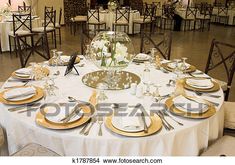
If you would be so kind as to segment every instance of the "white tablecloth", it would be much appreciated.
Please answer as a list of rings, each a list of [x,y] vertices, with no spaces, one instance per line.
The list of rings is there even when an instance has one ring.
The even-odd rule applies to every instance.
[[[98,124],[95,124],[88,136],[79,135],[81,128],[77,128],[69,130],[58,131],[46,129],[39,126],[35,123],[35,116],[36,112],[32,112],[32,114],[29,118],[26,113],[22,114],[14,113],[7,110],[8,106],[0,104],[0,123],[6,132],[9,150],[10,154],[15,152],[28,143],[37,143],[47,147],[62,155],[66,155],[73,156],[77,155],[84,156],[107,156],[111,155],[116,156],[121,155],[125,156],[129,155],[133,156],[144,155],[198,155],[200,151],[201,151],[207,147],[209,142],[213,141],[222,136],[223,128],[223,111],[221,107],[223,100],[223,93],[222,90],[215,93],[222,96],[220,99],[214,99],[204,96],[203,97],[212,101],[220,103],[217,113],[213,116],[207,119],[201,120],[193,120],[174,116],[185,125],[181,127],[168,118],[168,121],[176,128],[172,131],[167,131],[163,128],[157,133],[148,137],[136,138],[124,137],[113,133],[103,126],[103,136],[101,137],[97,135],[98,131]],[[94,65],[87,61],[84,68],[77,67],[80,74],[80,76],[70,74],[65,77],[62,75],[55,80],[56,84],[60,89],[61,99],[67,100],[67,96],[72,96],[87,101],[91,95],[93,90],[82,83],[81,80],[82,76],[87,73],[98,69]],[[144,99],[138,99],[137,97],[130,94],[130,90],[112,91],[107,91],[106,93],[109,98],[106,102],[126,103],[133,104],[138,103],[142,103]],[[169,80],[176,75],[172,74],[166,74],[151,67],[151,76],[153,82],[159,84],[163,87]],[[144,70],[143,64],[139,65],[131,64],[126,70],[133,72],[140,76]],[[44,83],[39,81],[40,82],[32,82],[29,84],[41,85]],[[61,74],[65,71],[65,67],[60,67]],[[51,73],[55,72],[55,68],[51,68]],[[192,95],[194,94],[191,92],[187,91],[187,94]]]
[[[104,11],[102,12],[101,10],[100,15],[100,21],[104,21],[106,23],[106,27],[111,29],[112,31],[112,26],[115,21],[116,14],[115,12],[107,11],[108,12]],[[139,18],[140,18],[140,13],[137,11],[131,11],[130,14],[129,25],[129,29],[128,34],[129,34],[139,33],[140,31],[140,27],[139,25],[135,25],[135,32],[133,33],[133,28],[132,30],[133,24],[133,20]],[[124,28],[123,27],[119,27],[118,26],[117,31],[124,31]],[[92,18],[90,21],[94,21],[96,20]],[[91,26],[90,28],[95,28]]]
[[[11,22],[7,22],[3,21],[1,22],[0,23],[0,31],[1,43],[2,51],[8,51],[10,50],[9,43],[9,38],[8,36],[9,32],[13,30],[13,23]],[[38,18],[34,19],[32,21],[32,26],[35,27],[39,27],[41,23],[40,19]],[[13,45],[13,42],[12,43]]]

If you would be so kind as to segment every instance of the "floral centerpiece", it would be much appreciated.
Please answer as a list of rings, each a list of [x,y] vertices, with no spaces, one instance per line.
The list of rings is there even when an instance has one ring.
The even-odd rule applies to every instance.
[[[95,65],[102,69],[107,70],[119,70],[127,67],[131,61],[134,57],[134,50],[133,45],[130,38],[129,39],[128,35],[122,32],[117,32],[109,31],[107,32],[101,32],[93,39],[91,43],[90,50],[91,59],[94,61]]]
[[[117,9],[118,5],[119,5],[117,0],[109,0],[108,5],[108,9],[111,11],[113,11]]]

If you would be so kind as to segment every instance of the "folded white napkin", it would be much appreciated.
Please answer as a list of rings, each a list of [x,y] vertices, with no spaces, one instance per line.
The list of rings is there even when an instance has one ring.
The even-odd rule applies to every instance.
[[[13,99],[18,97],[27,96],[31,95],[36,94],[36,89],[33,87],[26,87],[24,88],[15,88],[8,91],[4,93],[3,98],[6,99]]]
[[[122,128],[125,129],[132,129],[130,130],[136,129],[141,127],[140,118],[140,116],[130,116],[132,117],[128,116],[123,117],[121,118]]]
[[[57,109],[54,107],[47,107],[47,112],[45,116],[47,120],[48,120],[55,123],[63,123],[62,119],[66,117],[66,115],[71,114],[74,109],[74,108],[76,105],[72,106],[69,106],[71,107],[67,108],[64,106],[60,106],[59,109]],[[69,122],[73,122],[80,119],[83,115],[84,112],[81,109],[78,114],[74,115],[69,121]]]
[[[16,70],[15,73],[18,74],[31,75],[31,69],[29,68],[21,68],[23,69]]]
[[[69,62],[70,58],[70,56],[61,56],[61,60],[64,62]]]
[[[176,68],[176,63],[174,62],[170,62],[172,63],[168,63],[167,66],[172,69]],[[187,70],[190,66],[191,65],[186,63],[186,68]],[[180,66],[183,64],[181,62],[177,64]]]
[[[204,113],[204,112],[208,111],[208,105],[204,102],[203,101],[203,100],[196,99],[195,101],[189,99],[181,95],[177,96],[177,97],[173,99],[174,104],[177,109],[179,109],[184,112],[192,113],[196,114],[200,113]]]
[[[212,79],[202,79],[188,78],[186,81],[187,84],[194,87],[203,88],[212,88],[214,85],[211,80]]]

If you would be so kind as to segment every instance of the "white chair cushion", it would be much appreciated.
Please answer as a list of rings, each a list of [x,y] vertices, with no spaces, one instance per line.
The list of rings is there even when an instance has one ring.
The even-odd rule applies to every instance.
[[[223,106],[224,106],[225,119],[224,120],[224,127],[227,128],[231,129],[235,129],[235,102],[225,102]]]
[[[18,32],[17,30],[15,34],[22,35],[30,34],[30,31],[22,30],[18,30]],[[11,31],[8,33],[9,35],[14,37],[14,33],[15,32]]]
[[[35,32],[43,32],[44,31],[44,27],[36,27],[38,28],[33,28],[32,31]],[[50,26],[46,27],[46,29],[47,33],[49,31],[53,31],[55,29],[52,27],[48,27]]]
[[[143,18],[137,18],[139,19],[134,19],[133,22],[136,23],[150,23],[151,21],[152,20],[148,19],[143,20]]]
[[[228,88],[227,83],[223,81],[216,79],[215,80],[221,87],[223,91],[226,91]]]
[[[113,24],[120,25],[126,25],[130,24],[126,21],[116,21],[118,22],[114,22]]]
[[[235,156],[235,137],[227,136],[223,136],[222,138],[217,141],[212,145],[208,148],[208,150],[204,152],[201,156],[219,156],[223,155],[230,156]]]
[[[0,150],[1,148],[4,143],[4,136],[2,128],[0,126]]]
[[[71,21],[76,22],[86,22],[87,20],[87,16],[75,16],[77,17],[71,18]]]
[[[51,150],[44,147],[38,144],[32,144],[34,143],[30,144],[29,144],[24,147],[24,148],[12,155],[13,156],[61,156],[59,155],[53,151],[51,151]]]

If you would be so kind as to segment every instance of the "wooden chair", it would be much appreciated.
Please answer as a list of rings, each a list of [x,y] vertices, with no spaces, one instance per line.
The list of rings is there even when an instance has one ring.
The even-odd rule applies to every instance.
[[[50,156],[60,156],[60,155],[53,151],[41,145],[33,143],[29,144],[24,147],[20,150],[10,156],[25,156],[23,157],[28,156],[45,156],[43,157]]]
[[[61,39],[62,41],[61,36],[61,27],[62,13],[62,8],[60,8],[59,17],[59,21],[55,23],[55,30],[58,30],[59,42],[61,46]],[[52,23],[48,26],[53,27],[54,27],[54,26]]]
[[[227,101],[229,97],[229,94],[232,83],[234,73],[235,69],[235,45],[233,45],[215,40],[214,38],[212,41],[210,50],[205,71],[205,73],[207,73],[211,71],[219,68],[219,71],[222,72],[222,68],[224,68],[226,77],[227,77],[227,81],[226,82],[219,80],[216,81],[219,83],[223,90],[225,94],[225,100]]]
[[[123,26],[124,27],[124,31],[125,33],[129,33],[129,28],[130,12],[130,8],[124,8],[126,9],[121,8],[117,8],[115,14],[116,12],[115,16],[115,20],[113,24],[113,30],[116,31],[116,29],[118,26],[121,27]]]
[[[208,4],[207,5],[201,6],[199,7],[201,8],[197,7],[196,12],[196,20],[195,18],[196,23],[199,22],[201,32],[202,31],[204,31],[205,26],[207,23],[207,27],[208,31],[210,30],[210,26],[213,9],[213,6],[212,6]]]
[[[185,12],[185,17],[183,18],[184,26],[184,31],[186,31],[186,29],[191,30],[191,22],[192,22],[194,23],[193,28],[193,30],[195,30],[195,26],[196,12],[196,8],[194,7],[187,6],[186,13]]]
[[[218,22],[220,23],[224,23],[222,24],[227,25],[229,20],[228,9],[228,8],[224,6],[220,6],[219,8],[218,6],[218,13],[217,18],[218,16]]]
[[[225,113],[224,124],[225,129],[224,130],[224,136],[209,147],[201,156],[235,156],[235,149],[234,151],[235,145],[235,106],[235,102],[224,102],[223,106],[220,108],[223,108]]]
[[[157,41],[155,41],[150,37],[152,36],[146,33],[143,33],[141,37],[141,42],[140,51],[141,53],[145,53],[149,54],[150,52],[150,48],[156,48],[158,52],[164,59],[169,60],[170,60],[171,54],[172,37],[172,33],[170,32],[166,33],[156,33],[156,37],[161,40]]]
[[[44,33],[42,32],[51,33],[52,35],[52,42],[54,42],[54,46],[55,48],[57,47],[56,36],[56,30],[55,26],[56,22],[56,10],[52,11],[51,12],[51,8],[45,7],[44,14],[44,22],[42,27],[37,27],[32,29],[32,32],[37,33]]]
[[[142,33],[145,29],[147,25],[150,25],[151,28],[150,29],[151,33],[152,31],[152,27],[153,23],[152,25],[153,18],[155,14],[156,10],[155,11],[156,7],[156,6],[152,4],[149,4],[145,3],[144,15],[137,19],[134,19],[133,22],[132,30],[134,34],[135,30],[135,25],[140,25],[140,32]]]
[[[173,20],[174,14],[174,10],[175,10],[174,6],[165,4],[166,5],[162,5],[162,11],[161,22],[160,27],[164,29],[165,31],[165,29],[169,29],[172,30],[174,23],[174,18]],[[170,27],[171,28],[166,28],[166,27]]]
[[[106,29],[106,23],[105,21],[101,21],[100,18],[100,13],[98,8],[95,9],[88,9],[87,21],[88,29],[90,25],[93,26],[94,26],[94,30],[96,31],[97,30],[99,31],[103,25],[105,27],[101,29]]]
[[[8,33],[9,41],[10,53],[12,53],[12,49],[11,40],[13,37],[15,49],[16,51],[16,34],[17,34],[21,36],[26,35],[32,33],[32,20],[31,13],[27,13],[29,14],[13,14],[13,31],[11,31]],[[17,56],[17,51],[16,54]]]
[[[29,59],[32,55],[37,54],[46,59],[47,60],[51,59],[50,58],[50,55],[48,43],[47,33],[45,32],[41,33],[35,33],[29,34],[24,36],[16,35],[16,39],[18,48],[17,50],[20,57],[20,59],[21,67],[23,68],[26,66]],[[31,39],[36,42],[34,42],[30,44],[27,41],[27,39]]]
[[[87,21],[87,14],[83,15],[79,14],[81,15],[76,14],[80,11],[77,10],[77,6],[74,6],[72,9],[73,12],[72,13],[70,20],[70,31],[72,35],[72,32],[75,36],[77,29],[77,27],[81,25],[81,26],[83,29]],[[85,9],[87,10],[90,8],[88,7]]]

